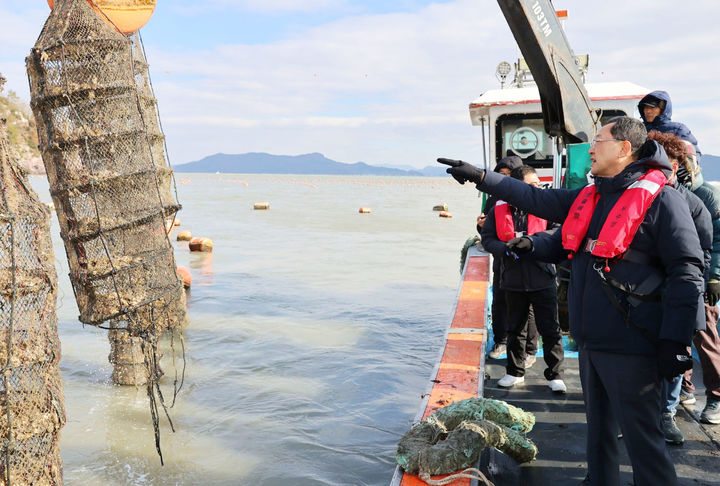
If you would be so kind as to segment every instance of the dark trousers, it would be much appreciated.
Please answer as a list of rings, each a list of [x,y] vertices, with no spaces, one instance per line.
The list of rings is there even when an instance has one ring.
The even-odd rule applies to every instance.
[[[505,292],[500,287],[500,258],[493,258],[493,289],[492,314],[492,320],[493,338],[495,344],[507,344],[506,308]]]
[[[561,367],[564,355],[557,315],[557,297],[556,286],[543,290],[527,292],[505,291],[507,303],[508,345],[507,351],[508,359],[506,370],[507,374],[519,377],[525,374],[524,362],[526,355],[526,338],[528,316],[530,305],[533,307],[536,327],[543,340],[544,359],[547,367],[544,373],[546,379],[551,380],[561,377]]]
[[[508,332],[506,324],[507,316],[507,304],[505,291],[499,288],[494,281],[493,286],[492,320],[493,334],[493,339],[495,344],[507,344]],[[536,325],[533,306],[530,306],[527,319],[527,323],[520,334],[520,338],[521,342],[526,342],[526,355],[533,355],[536,353],[539,334]]]
[[[707,329],[696,333],[693,339],[700,361],[703,374],[703,383],[706,389],[706,395],[720,400],[720,339],[717,328],[718,318],[718,307],[705,304],[706,325]],[[684,374],[682,388],[688,393],[695,393],[695,388],[691,380],[692,376],[692,368]]]
[[[626,355],[581,349],[579,351],[579,368],[586,410],[587,426],[587,451],[588,473],[592,486],[620,486],[617,429],[620,425],[633,469],[634,486],[677,486],[678,482],[674,467],[667,450],[661,426],[661,385],[655,356]]]
[[[531,304],[528,314],[527,324],[519,334],[520,341],[526,343],[525,347],[526,355],[528,356],[536,354],[538,341],[539,336],[535,319],[534,310]]]

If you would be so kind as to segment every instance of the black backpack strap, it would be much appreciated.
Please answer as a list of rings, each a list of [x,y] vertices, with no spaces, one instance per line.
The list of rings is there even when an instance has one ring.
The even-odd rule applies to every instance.
[[[638,301],[651,302],[657,302],[661,300],[660,295],[644,295],[629,291],[627,287],[608,275],[604,274],[604,265],[596,263],[593,267],[600,277],[602,285],[601,286],[606,295],[613,306],[623,317],[628,327],[632,325],[647,339],[654,344],[658,344],[658,339],[646,329],[635,324],[630,317],[628,312],[619,301],[615,293],[611,287],[617,288],[628,295],[628,301],[633,308],[641,302]],[[653,272],[650,277],[639,284],[638,287],[648,287],[657,283],[655,289],[662,283],[663,279],[657,278],[657,273]]]

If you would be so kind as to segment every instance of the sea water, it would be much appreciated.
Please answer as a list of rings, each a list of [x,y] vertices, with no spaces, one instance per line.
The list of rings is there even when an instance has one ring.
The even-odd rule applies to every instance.
[[[453,311],[460,279],[459,258],[464,241],[474,234],[481,201],[473,185],[460,186],[449,178],[206,174],[177,174],[181,225],[172,233],[177,263],[191,269],[193,281],[187,295],[190,323],[184,332],[185,382],[170,413],[176,430],[174,434],[163,417],[161,443],[165,466],[156,453],[146,389],[112,385],[107,331],[80,324],[56,217],[51,220],[59,280],[58,323],[62,347],[61,367],[68,419],[60,437],[65,481],[67,485],[385,485],[393,477],[395,446],[419,411]],[[166,400],[170,402],[175,371],[182,372],[180,345],[176,342],[176,367],[166,342],[162,384]],[[190,253],[186,243],[174,242],[178,229],[213,239],[215,247],[212,254]],[[33,176],[32,183],[44,201],[50,201],[47,180]],[[440,218],[433,206],[447,202],[452,219]],[[254,202],[271,202],[269,211],[253,210]],[[371,214],[359,214],[359,207],[370,207]]]

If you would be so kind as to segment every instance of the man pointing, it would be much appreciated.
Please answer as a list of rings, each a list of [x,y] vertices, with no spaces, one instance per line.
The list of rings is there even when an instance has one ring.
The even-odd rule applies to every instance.
[[[479,189],[544,219],[563,223],[562,230],[550,236],[527,236],[507,242],[510,249],[547,262],[572,258],[569,292],[570,331],[579,348],[579,364],[588,424],[587,455],[590,484],[598,486],[620,485],[617,428],[620,424],[633,468],[635,486],[678,485],[675,470],[667,451],[660,420],[661,398],[661,376],[670,379],[692,364],[687,352],[695,327],[703,325],[703,253],[686,203],[681,195],[666,183],[672,168],[663,149],[655,141],[646,141],[647,133],[641,121],[621,116],[612,120],[599,131],[590,148],[594,183],[577,190],[555,189],[543,190],[484,171],[462,161],[437,160],[451,166],[447,171],[460,183],[473,182]]]

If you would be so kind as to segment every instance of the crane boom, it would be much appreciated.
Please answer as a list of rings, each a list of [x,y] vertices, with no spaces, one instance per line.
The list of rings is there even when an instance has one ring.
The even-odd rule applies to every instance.
[[[545,131],[552,136],[560,137],[565,144],[591,141],[597,131],[599,117],[593,107],[582,80],[575,56],[567,40],[550,0],[498,0],[499,5],[512,32],[537,85],[540,94]]]

